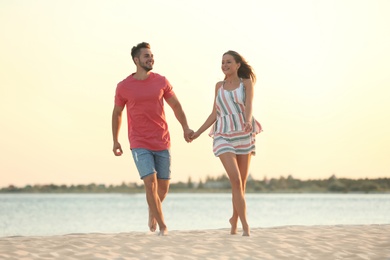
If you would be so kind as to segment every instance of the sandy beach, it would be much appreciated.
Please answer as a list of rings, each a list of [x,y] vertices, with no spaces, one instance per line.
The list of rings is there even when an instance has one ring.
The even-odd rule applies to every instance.
[[[72,234],[57,236],[23,237],[6,237],[0,238],[0,259],[15,259],[20,260],[29,259],[279,259],[322,259],[326,260],[341,259],[360,259],[369,260],[376,259],[381,260],[390,259],[390,225],[342,225],[340,226],[291,226],[268,228],[254,228],[251,232],[251,237],[244,237],[240,235],[230,235],[228,229],[201,230],[187,231],[170,231],[167,237],[158,236],[157,233],[131,232],[112,234],[93,233],[89,234]]]

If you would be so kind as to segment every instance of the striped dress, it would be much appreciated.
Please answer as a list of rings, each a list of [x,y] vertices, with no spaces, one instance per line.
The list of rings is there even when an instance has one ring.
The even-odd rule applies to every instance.
[[[209,134],[213,139],[213,151],[216,157],[227,152],[231,152],[237,154],[255,154],[255,135],[261,132],[262,128],[259,122],[252,116],[252,124],[253,128],[252,132],[244,132],[245,114],[245,88],[241,79],[239,87],[231,91],[223,89],[223,83],[217,93],[216,102],[217,118]]]

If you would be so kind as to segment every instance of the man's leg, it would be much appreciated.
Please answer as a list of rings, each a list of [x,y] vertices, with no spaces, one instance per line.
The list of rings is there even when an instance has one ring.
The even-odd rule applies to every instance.
[[[167,194],[169,189],[170,182],[169,180],[161,179],[157,179],[158,187],[157,191],[161,204],[165,198]],[[154,232],[156,229],[157,222],[155,218],[154,218],[150,209],[149,207],[149,221],[148,225],[150,229],[150,231]]]
[[[155,219],[159,227],[160,231],[159,235],[166,235],[168,232],[167,228],[165,224],[162,209],[161,201],[158,194],[158,183],[157,179],[156,174],[152,174],[147,176],[143,179],[145,188],[146,196],[147,201],[151,215],[154,216]]]
[[[162,203],[168,193],[169,189],[170,181],[168,180],[163,179],[159,179],[157,180],[158,184],[158,194],[159,198]]]
[[[154,162],[155,169],[157,173],[157,181],[158,185],[157,189],[157,193],[161,203],[162,203],[168,193],[170,181],[170,173],[171,157],[169,149],[161,151],[153,152]],[[157,222],[153,215],[151,211],[149,209],[149,228],[153,233],[156,229],[156,222]]]

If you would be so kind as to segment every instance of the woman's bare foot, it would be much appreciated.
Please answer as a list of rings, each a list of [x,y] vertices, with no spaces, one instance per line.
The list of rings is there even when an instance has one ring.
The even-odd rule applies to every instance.
[[[151,232],[155,232],[156,230],[157,222],[155,218],[153,216],[149,208],[149,216],[148,225]]]
[[[168,235],[168,230],[166,227],[165,229],[161,229],[159,232],[158,236],[164,236]]]
[[[229,219],[229,221],[231,225],[231,233],[229,234],[237,234],[237,219],[235,220],[234,221],[233,217]]]
[[[250,231],[249,226],[245,226],[247,227],[243,227],[243,232],[242,236],[250,236]]]

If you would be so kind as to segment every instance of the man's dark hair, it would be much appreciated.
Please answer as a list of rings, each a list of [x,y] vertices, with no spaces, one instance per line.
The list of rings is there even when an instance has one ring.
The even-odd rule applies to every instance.
[[[133,62],[135,57],[139,58],[140,57],[141,49],[145,48],[150,49],[150,44],[145,42],[141,42],[143,43],[140,43],[132,48],[131,53],[131,55],[133,60]]]

